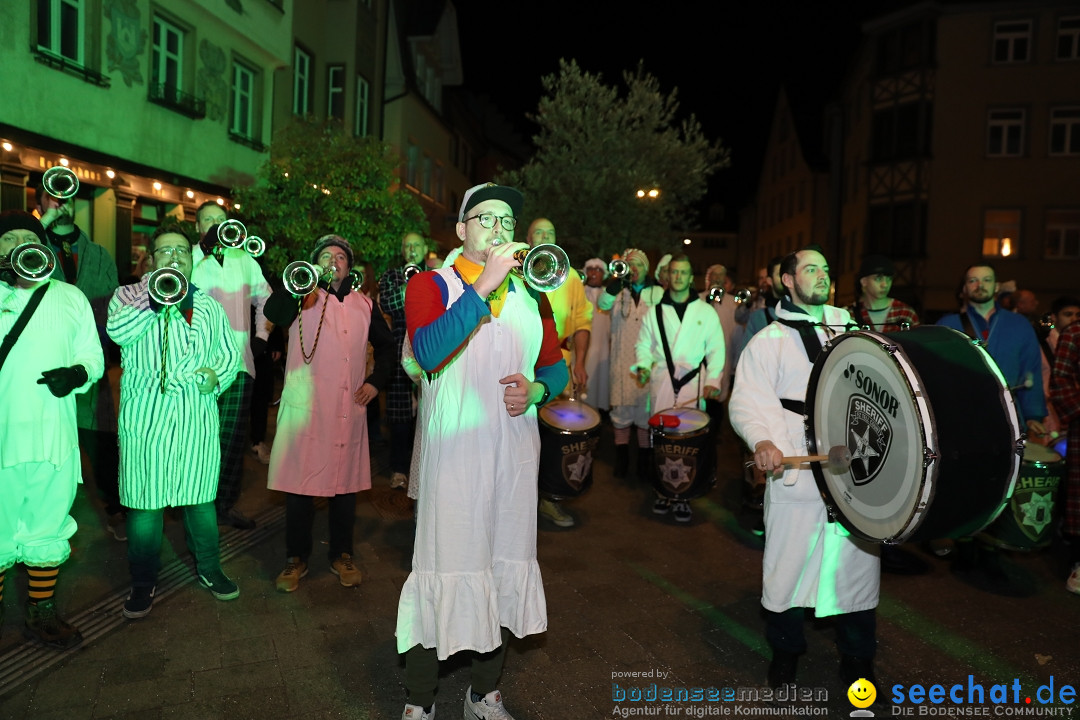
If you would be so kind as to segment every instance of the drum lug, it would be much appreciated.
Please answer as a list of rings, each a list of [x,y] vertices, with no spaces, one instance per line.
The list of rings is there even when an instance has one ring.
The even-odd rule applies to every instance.
[[[934,452],[928,447],[924,447],[923,467],[926,468],[932,463],[939,459],[939,455]]]
[[[1025,444],[1026,436],[1022,436],[1016,440],[1015,454],[1020,457],[1023,458],[1026,449]]]

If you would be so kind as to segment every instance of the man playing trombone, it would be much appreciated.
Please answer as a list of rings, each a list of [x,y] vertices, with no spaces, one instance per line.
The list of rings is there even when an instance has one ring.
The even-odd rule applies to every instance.
[[[345,238],[328,234],[317,241],[311,259],[315,267],[294,263],[286,272],[285,289],[275,291],[266,304],[266,315],[275,325],[290,329],[285,381],[278,412],[277,433],[270,457],[268,488],[286,493],[286,565],[275,580],[278,591],[293,592],[308,572],[308,562],[313,549],[312,529],[315,497],[328,498],[329,523],[328,569],[337,576],[342,587],[358,586],[362,576],[353,559],[356,493],[371,488],[366,405],[373,400],[391,375],[395,360],[393,338],[381,313],[373,311],[373,301],[352,286],[350,275],[354,253]],[[368,379],[365,372],[369,339],[374,349],[375,369]],[[297,276],[309,281],[302,287],[293,283]]]
[[[243,472],[243,459],[247,444],[252,385],[255,374],[255,359],[266,352],[269,332],[263,310],[271,290],[263,276],[262,269],[242,243],[235,247],[226,247],[219,242],[218,231],[227,220],[225,209],[214,201],[206,201],[196,210],[196,228],[202,240],[193,250],[191,279],[197,287],[221,304],[229,321],[234,340],[242,355],[243,366],[235,381],[223,391],[218,399],[220,425],[221,463],[217,500],[218,523],[246,530],[253,529],[256,523],[234,507],[240,495]],[[262,460],[269,456],[264,446],[251,448]],[[254,308],[254,338],[252,338],[251,308]]]
[[[160,226],[149,242],[154,271],[135,284],[119,287],[109,304],[108,333],[121,348],[122,364],[119,425],[121,458],[120,497],[127,509],[128,556],[133,588],[122,608],[127,618],[141,618],[151,611],[160,564],[164,508],[181,507],[188,546],[194,555],[199,582],[221,601],[238,598],[239,588],[220,569],[216,504],[220,456],[217,397],[232,384],[243,363],[226,314],[218,302],[187,281],[192,269],[192,244],[178,226]]]
[[[34,280],[11,254],[19,245],[47,243],[46,233],[38,220],[28,213],[13,209],[0,214],[0,398],[0,527],[0,599],[7,569],[20,562],[27,567],[29,578],[25,629],[28,634],[50,647],[62,649],[77,645],[82,638],[78,630],[58,616],[53,598],[60,565],[71,555],[69,540],[78,526],[69,514],[81,476],[74,393],[85,393],[103,373],[104,361],[89,302],[81,292],[62,282],[50,282],[47,276]],[[4,608],[0,602],[0,627]]]

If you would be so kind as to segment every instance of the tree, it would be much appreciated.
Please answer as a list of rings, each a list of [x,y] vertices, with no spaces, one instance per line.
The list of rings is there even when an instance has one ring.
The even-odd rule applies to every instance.
[[[522,169],[505,173],[501,181],[520,187],[526,195],[525,213],[528,218],[547,217],[557,226],[560,240],[577,266],[589,256],[608,257],[628,246],[644,248],[670,247],[674,233],[694,226],[691,205],[705,195],[707,177],[730,163],[729,150],[707,139],[694,115],[678,121],[677,89],[663,96],[657,79],[644,71],[642,62],[634,73],[624,72],[625,94],[602,82],[602,75],[583,72],[574,60],[561,60],[559,73],[542,78],[545,93],[531,119],[541,127],[533,139],[537,152]],[[654,199],[647,193],[656,188],[659,192]]]
[[[299,119],[278,131],[271,146],[270,158],[264,163],[253,186],[233,190],[249,233],[268,240],[267,267],[276,275],[292,260],[308,260],[315,241],[324,234],[335,233],[350,241],[357,259],[367,258],[379,272],[400,259],[401,238],[411,230],[426,235],[427,225],[422,208],[411,193],[399,190],[395,172],[398,162],[387,144],[370,137],[355,138],[341,131],[339,124]]]

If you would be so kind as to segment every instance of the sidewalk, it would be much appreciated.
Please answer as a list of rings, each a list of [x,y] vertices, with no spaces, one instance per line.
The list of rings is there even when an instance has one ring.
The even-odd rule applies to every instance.
[[[179,719],[205,720],[350,719],[397,720],[404,703],[403,668],[393,639],[397,599],[410,566],[413,525],[410,507],[402,492],[389,490],[384,447],[376,447],[375,489],[361,494],[357,510],[356,557],[365,577],[359,589],[342,588],[318,551],[297,593],[275,593],[273,581],[283,562],[283,502],[265,488],[265,467],[248,455],[241,509],[260,522],[255,532],[223,531],[223,567],[242,589],[237,601],[219,602],[193,581],[177,520],[167,523],[169,545],[161,592],[152,613],[140,621],[123,620],[119,610],[128,585],[124,546],[105,534],[97,509],[80,490],[73,556],[60,575],[59,606],[87,635],[83,646],[63,654],[24,645],[20,634],[26,574],[13,571],[6,591],[7,614],[0,643],[0,720]],[[657,686],[682,688],[758,688],[764,685],[768,654],[760,612],[761,542],[748,530],[754,520],[740,509],[740,461],[734,439],[726,432],[719,457],[721,484],[708,496],[694,502],[695,518],[687,527],[651,514],[652,491],[635,481],[611,478],[611,432],[605,429],[594,469],[595,485],[585,496],[565,503],[580,525],[565,531],[541,521],[537,548],[550,612],[548,633],[512,641],[501,688],[515,720],[561,720],[610,717],[621,708],[695,718],[732,709],[718,702],[619,704],[618,693]],[[884,576],[879,620],[878,695],[886,701],[894,684],[967,682],[1010,683],[1016,677],[1029,694],[1053,675],[1058,686],[1080,682],[1077,619],[1080,599],[1065,592],[1058,561],[1050,552],[1014,556],[1011,560],[1034,578],[1033,597],[1016,600],[976,592],[959,582],[939,560],[927,576]],[[836,681],[836,655],[829,622],[807,620],[808,652],[800,664],[799,687],[824,689],[829,697],[813,708],[843,718],[853,710]],[[437,704],[439,718],[458,718],[469,672],[464,657],[445,663]],[[325,510],[316,515],[316,539],[325,537]],[[762,703],[761,712],[775,712],[778,703]]]

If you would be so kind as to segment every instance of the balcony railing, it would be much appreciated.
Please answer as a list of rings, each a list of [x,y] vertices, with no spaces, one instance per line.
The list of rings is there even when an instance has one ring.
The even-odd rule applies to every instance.
[[[205,101],[197,98],[193,95],[163,83],[149,85],[149,100],[193,119],[203,119],[206,115]]]
[[[248,147],[258,152],[264,152],[267,150],[267,146],[252,138],[230,131],[229,134],[229,140]]]
[[[94,70],[79,64],[70,59],[38,47],[31,48],[37,61],[50,67],[75,75],[92,84],[106,88],[110,86],[110,81],[106,76]]]

